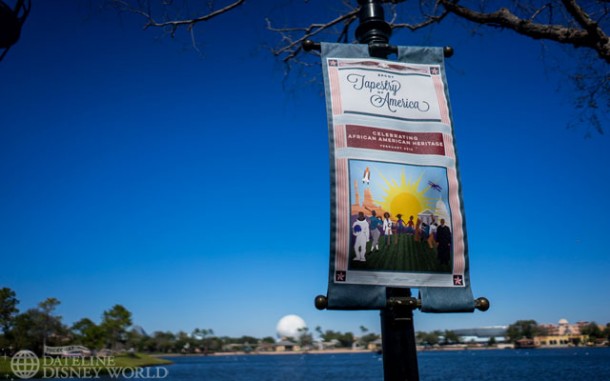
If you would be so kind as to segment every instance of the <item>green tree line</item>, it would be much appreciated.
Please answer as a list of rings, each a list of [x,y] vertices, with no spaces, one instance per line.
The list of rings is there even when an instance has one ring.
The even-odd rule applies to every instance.
[[[253,349],[261,343],[273,344],[276,340],[271,336],[260,338],[245,336],[234,338],[226,336],[219,337],[210,328],[196,328],[190,332],[180,331],[176,333],[168,331],[156,331],[149,335],[133,326],[132,313],[119,303],[102,312],[100,322],[96,323],[92,319],[85,317],[68,326],[62,322],[62,317],[55,312],[61,303],[58,299],[51,297],[44,300],[35,307],[22,312],[18,308],[19,302],[15,292],[8,287],[0,288],[0,355],[11,355],[22,349],[32,350],[39,355],[43,353],[44,346],[82,345],[91,350],[109,349],[114,350],[131,350],[148,353],[208,353],[228,350],[232,348]],[[362,335],[357,338],[353,333],[328,330],[323,331],[320,327],[315,327],[320,339],[326,342],[334,342],[336,347],[351,348],[355,342],[364,347],[379,338],[378,334],[371,333],[364,327],[360,327]],[[289,339],[304,348],[312,347],[314,343],[313,335],[307,327],[300,331],[299,337]]]
[[[217,337],[212,329],[196,328],[190,332],[180,331],[176,333],[165,331],[158,331],[148,335],[141,330],[134,329],[131,312],[119,303],[102,312],[100,322],[96,323],[89,318],[83,318],[68,326],[63,323],[56,310],[61,303],[58,299],[51,297],[42,301],[35,307],[22,312],[18,308],[19,302],[15,292],[9,288],[0,288],[0,355],[10,355],[22,349],[28,349],[42,355],[44,346],[82,345],[92,350],[110,349],[115,350],[132,349],[139,352],[156,353],[206,353],[222,351],[231,348],[253,349],[260,344],[265,343],[273,344],[276,340],[271,336],[260,338],[245,336],[234,338],[225,336]],[[352,348],[355,344],[364,348],[379,338],[378,334],[368,332],[367,328],[361,325],[359,337],[350,332],[324,330],[318,326],[314,331],[320,339],[339,348]],[[507,327],[506,337],[508,342],[548,335],[546,327],[533,320],[519,320]],[[416,344],[426,346],[464,344],[456,333],[450,330],[429,332],[416,332]],[[610,341],[610,322],[603,327],[593,321],[580,327],[580,332],[590,344],[603,341]],[[299,337],[289,339],[304,348],[312,347],[314,343],[313,333],[306,327],[299,331]],[[495,340],[491,337],[487,345],[495,345]]]
[[[41,355],[45,346],[56,346],[80,344],[93,349],[116,349],[122,344],[126,343],[129,336],[127,330],[132,325],[131,314],[124,306],[118,304],[103,312],[101,321],[98,325],[88,318],[84,318],[76,322],[70,327],[62,323],[62,317],[56,314],[56,309],[62,303],[56,298],[50,297],[42,301],[35,307],[22,312],[18,309],[19,302],[14,291],[5,287],[0,289],[0,326],[2,330],[0,337],[0,348],[4,354],[9,354],[22,349],[29,349]]]

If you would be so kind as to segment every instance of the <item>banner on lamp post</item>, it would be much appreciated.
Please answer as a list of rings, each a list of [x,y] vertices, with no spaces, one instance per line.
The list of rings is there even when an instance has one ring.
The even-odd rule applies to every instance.
[[[428,290],[438,288],[455,290],[468,301],[468,307],[443,307],[443,299],[455,299],[455,291],[440,297],[441,306],[432,306],[434,310],[469,310],[472,300],[469,282],[465,226],[442,50],[438,48],[399,48],[398,60],[393,61],[370,58],[365,45],[322,44],[322,62],[325,84],[331,156],[331,248],[329,282],[329,308],[382,308],[385,303],[385,287],[412,287]]]

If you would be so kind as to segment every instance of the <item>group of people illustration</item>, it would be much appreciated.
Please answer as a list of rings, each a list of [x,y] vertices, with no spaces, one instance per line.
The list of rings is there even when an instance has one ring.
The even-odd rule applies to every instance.
[[[397,244],[402,235],[411,236],[417,242],[426,242],[430,249],[436,249],[438,255],[438,259],[441,264],[449,264],[450,258],[452,235],[450,228],[445,223],[445,219],[441,218],[439,222],[436,221],[435,216],[431,216],[425,221],[420,220],[419,216],[414,223],[414,216],[409,216],[408,221],[404,221],[401,214],[396,214],[396,221],[393,221],[389,212],[384,212],[383,218],[379,218],[375,210],[371,210],[371,215],[367,218],[363,212],[359,212],[356,220],[352,225],[352,233],[354,236],[354,248],[355,254],[354,261],[366,262],[367,246],[368,242],[372,240],[370,247],[370,254],[380,250],[379,245],[380,239],[382,232],[385,238],[383,246],[388,247]]]

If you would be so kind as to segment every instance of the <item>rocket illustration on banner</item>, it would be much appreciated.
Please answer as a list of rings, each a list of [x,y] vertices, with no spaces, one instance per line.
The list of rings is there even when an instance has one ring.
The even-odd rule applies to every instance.
[[[362,182],[365,183],[369,184],[370,182],[370,172],[369,167],[366,167],[365,171],[364,172]]]

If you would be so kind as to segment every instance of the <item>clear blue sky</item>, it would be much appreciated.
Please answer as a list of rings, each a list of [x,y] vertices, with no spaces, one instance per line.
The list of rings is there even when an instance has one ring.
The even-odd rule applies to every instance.
[[[132,311],[134,323],[148,330],[190,331],[196,327],[213,329],[217,335],[274,336],[276,322],[286,314],[299,314],[311,328],[358,332],[361,325],[379,333],[378,311],[317,311],[312,298],[326,292],[329,242],[329,174],[326,114],[319,87],[303,85],[294,77],[286,83],[282,67],[263,46],[274,38],[264,31],[265,6],[253,2],[199,29],[200,54],[194,51],[186,38],[159,38],[159,31],[141,31],[142,20],[63,1],[36,1],[20,41],[0,64],[0,286],[16,290],[22,312],[50,296],[62,301],[57,311],[68,325],[85,316],[98,322],[103,311],[118,303]],[[470,250],[473,294],[490,298],[493,307],[486,313],[436,315],[416,313],[416,330],[463,328],[511,323],[522,318],[553,324],[560,319],[610,322],[608,298],[610,257],[607,233],[610,144],[607,135],[584,138],[586,127],[573,130],[565,128],[572,115],[569,87],[560,87],[556,72],[544,68],[539,42],[493,32],[479,38],[458,26],[416,36],[402,31],[391,40],[396,44],[451,44],[457,52],[447,63]]]

